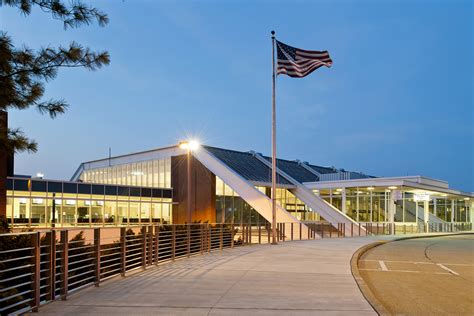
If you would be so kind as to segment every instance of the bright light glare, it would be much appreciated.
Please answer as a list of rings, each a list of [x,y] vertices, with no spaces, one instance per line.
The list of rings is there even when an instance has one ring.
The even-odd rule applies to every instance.
[[[390,186],[389,185],[388,189],[394,190],[398,188],[395,186]]]
[[[194,150],[198,149],[200,145],[199,144],[197,141],[193,140],[189,141],[189,142],[188,146],[190,150]]]
[[[36,174],[36,177],[41,178],[45,177],[44,176],[44,174],[39,172]]]
[[[369,187],[366,189],[370,190],[374,190],[374,187]]]
[[[182,149],[187,150],[194,150],[198,149],[200,145],[198,141],[194,140],[189,140],[191,141],[183,141],[179,143],[179,147]]]

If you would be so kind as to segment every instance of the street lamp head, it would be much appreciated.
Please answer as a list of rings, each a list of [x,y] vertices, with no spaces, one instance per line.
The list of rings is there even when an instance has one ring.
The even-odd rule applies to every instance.
[[[182,141],[178,143],[179,148],[186,150],[192,150],[190,151],[197,150],[200,146],[199,142],[194,140],[190,140],[188,141]]]

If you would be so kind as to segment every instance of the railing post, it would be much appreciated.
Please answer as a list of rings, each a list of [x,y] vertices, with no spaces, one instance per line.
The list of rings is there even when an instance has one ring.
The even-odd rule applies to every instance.
[[[100,259],[100,228],[94,228],[94,246],[95,266],[95,272],[94,285],[99,288],[100,280],[100,268],[101,264]]]
[[[175,258],[176,244],[176,226],[174,225],[172,225],[172,259],[174,262]]]
[[[267,238],[267,242],[269,245],[270,241],[270,224],[266,224]]]
[[[148,232],[147,237],[147,265],[152,265],[153,263],[153,226],[150,225],[148,226],[147,227]]]
[[[212,226],[208,224],[208,239],[206,243],[207,243],[207,248],[209,254],[211,252],[212,244]]]
[[[191,249],[191,224],[187,224],[187,257],[190,257]]]
[[[299,240],[302,240],[302,224],[300,221],[299,226]]]
[[[233,223],[231,225],[231,248],[234,248],[234,235],[235,227]]]
[[[219,247],[221,252],[223,249],[223,228],[224,226],[223,225],[225,224],[221,223],[220,226],[220,240]]]
[[[324,223],[322,222],[320,223],[321,227],[321,237],[323,240],[324,236]]]
[[[32,246],[34,247],[33,252],[34,268],[34,272],[32,286],[33,295],[32,306],[32,311],[37,313],[40,303],[40,288],[41,268],[40,255],[41,257],[40,248],[40,232],[35,232],[37,233],[32,234]]]
[[[204,228],[203,230],[204,224],[199,223],[200,227],[200,254],[202,255],[204,251]]]
[[[248,242],[251,246],[252,242],[252,223],[250,222],[251,223],[247,225],[248,229]]]
[[[55,290],[56,280],[56,230],[52,230],[48,233],[50,237],[50,248],[49,246],[50,251],[49,256],[50,254],[49,262],[50,260],[49,275],[50,279],[49,280],[49,300],[51,301],[55,300],[55,296],[56,288]]]
[[[154,246],[155,250],[155,265],[158,265],[159,261],[159,238],[160,226],[156,225],[155,227],[154,225],[155,231],[155,242]]]
[[[294,225],[293,221],[291,224],[291,238],[292,242],[294,238],[293,234],[294,230],[293,223]]]
[[[261,226],[259,223],[258,228],[258,243],[261,244]]]
[[[68,241],[68,230],[65,230],[61,231],[61,237],[62,251],[61,255],[62,259],[61,268],[61,288],[60,290],[61,300],[67,300],[68,290],[68,250],[69,246]]]
[[[146,251],[147,247],[147,231],[146,226],[142,226],[141,228],[142,238],[142,257],[141,259],[142,263],[141,265],[143,270],[147,269],[146,268],[147,255]]]
[[[126,229],[125,227],[121,227],[120,230],[120,257],[121,261],[120,268],[120,272],[122,277],[125,277],[126,271]]]

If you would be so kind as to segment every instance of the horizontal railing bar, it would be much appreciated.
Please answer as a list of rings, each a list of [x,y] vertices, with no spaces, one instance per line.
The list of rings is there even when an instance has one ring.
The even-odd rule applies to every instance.
[[[32,267],[35,265],[33,264],[29,264],[21,266],[20,266],[7,269],[2,270],[1,269],[0,274],[3,273],[15,270],[25,268]]]
[[[27,247],[23,248],[17,249],[6,250],[2,250],[2,254],[13,252],[23,251],[30,250],[34,249],[34,247]]]
[[[25,257],[14,258],[3,260],[0,261],[0,263],[12,262],[18,260],[26,259],[30,259],[34,257],[35,256],[23,256]]]
[[[34,299],[32,298],[28,298],[30,299],[26,299],[22,301],[16,303],[12,305],[7,306],[1,309],[0,308],[0,313],[4,314],[3,313],[3,311],[5,311],[19,305],[24,304]]]
[[[81,253],[70,255],[68,253],[68,258],[72,258],[76,257],[90,254],[94,254],[96,252],[92,251],[90,251],[88,252]]]
[[[118,263],[111,264],[109,265],[99,267],[102,269],[100,270],[108,268],[118,265],[119,265],[122,263],[120,262]]]
[[[69,274],[70,273],[87,267],[91,267],[95,265],[96,264],[88,264],[90,265],[85,265],[71,269],[68,269]],[[86,272],[88,273],[92,273],[95,271],[91,270],[89,271]],[[71,277],[75,277],[75,275],[73,276],[68,276]]]
[[[70,276],[68,276],[68,280],[78,278],[76,277],[80,277],[91,273],[91,272],[95,272],[93,271],[87,271],[76,275]],[[86,278],[83,280],[87,280],[88,278],[95,277],[93,276]],[[71,283],[68,284],[71,285]]]
[[[91,281],[88,281],[86,284],[82,285],[81,286],[74,289],[72,289],[70,288],[77,284],[85,281],[91,278],[85,278],[87,279],[77,281],[69,284],[68,289],[69,292],[71,292],[79,290],[79,289],[89,285],[91,285],[95,282]],[[93,278],[95,277],[90,277]]]
[[[115,253],[105,254],[101,254],[100,256],[101,260],[102,258],[106,258],[111,256],[115,256],[113,255],[120,257],[120,254],[122,253],[118,252],[113,252]]]
[[[102,274],[101,277],[101,281],[105,281],[109,279],[117,276],[121,274],[118,272],[116,273],[102,277]],[[120,269],[116,269],[115,271],[114,269],[114,273],[116,271],[120,271]]]
[[[16,276],[9,278],[0,280],[0,283],[6,282],[16,279],[25,277],[30,276],[34,275],[32,274],[34,273],[26,273],[18,276]]]
[[[14,285],[10,287],[4,288],[0,288],[0,293],[3,292],[16,288],[19,288],[26,285],[29,285],[33,282],[29,281],[24,283]]]
[[[32,292],[31,288],[30,290],[25,291],[18,293],[15,294],[8,297],[2,298],[1,297],[0,302],[3,302],[18,296],[24,295],[24,294]]]
[[[102,265],[109,262],[116,261],[118,261],[122,258],[118,257],[120,258],[115,258],[106,260],[102,260],[102,258],[100,262],[101,264]]]

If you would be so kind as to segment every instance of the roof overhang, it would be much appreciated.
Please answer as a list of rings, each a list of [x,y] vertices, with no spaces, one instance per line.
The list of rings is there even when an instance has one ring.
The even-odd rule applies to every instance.
[[[455,195],[460,195],[470,197],[474,197],[474,193],[451,189],[446,181],[439,180],[421,176],[408,176],[406,177],[397,177],[375,178],[371,178],[348,180],[332,181],[310,182],[303,183],[304,185],[311,189],[330,189],[354,187],[387,187],[391,186],[404,187],[410,187],[422,190],[438,192]]]

